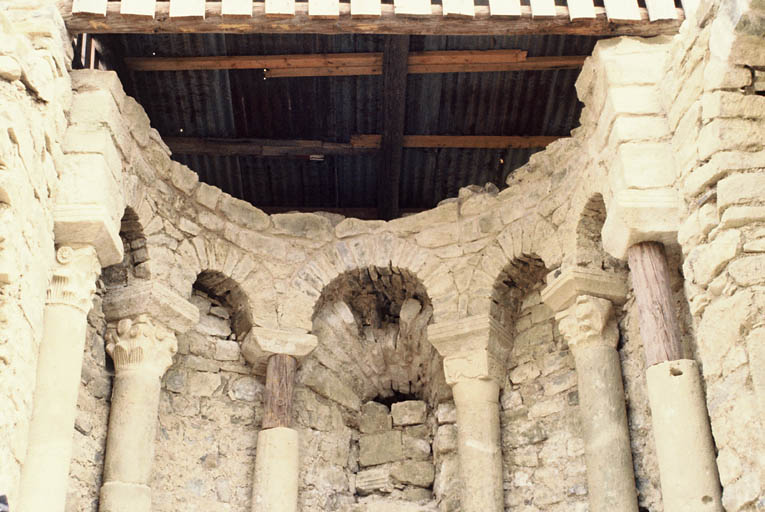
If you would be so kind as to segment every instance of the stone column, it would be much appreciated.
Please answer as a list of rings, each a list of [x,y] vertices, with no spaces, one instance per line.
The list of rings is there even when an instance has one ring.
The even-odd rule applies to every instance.
[[[570,268],[552,274],[548,285],[542,292],[542,298],[556,313],[559,329],[567,342],[576,364],[588,483],[588,496],[591,512],[608,512],[613,511],[638,512],[638,506],[619,355],[616,349],[618,341],[618,329],[612,314],[612,302],[624,303],[626,296],[626,282],[617,275],[588,269]]]
[[[65,246],[58,249],[44,314],[43,336],[39,351],[33,412],[30,424],[27,453],[22,470],[18,509],[22,512],[63,512],[66,498],[79,386],[87,326],[86,316],[92,305],[92,299],[96,288],[95,281],[101,269],[95,249],[89,246],[78,248]]]
[[[256,374],[266,374],[265,408],[262,429],[258,435],[252,498],[252,512],[297,512],[299,464],[298,432],[290,427],[292,410],[292,393],[294,386],[295,371],[298,361],[312,352],[317,344],[317,338],[310,334],[281,331],[254,327],[242,342],[242,351],[245,358],[253,367]]]
[[[110,322],[122,316],[118,323],[110,325],[107,334],[107,350],[114,360],[115,370],[105,456],[103,483],[101,488],[99,510],[103,512],[151,512],[151,490],[149,486],[154,453],[158,410],[162,377],[169,366],[177,349],[175,332],[183,333],[198,321],[198,308],[158,283],[142,283],[124,288],[108,295],[104,303],[105,316]]]
[[[499,414],[499,390],[504,381],[505,363],[511,344],[511,337],[503,327],[489,316],[480,315],[449,322],[434,324],[428,327],[428,339],[443,358],[446,381],[452,388],[457,413],[458,447],[461,481],[461,512],[500,512],[504,510]]]
[[[640,331],[646,358],[646,378],[665,510],[675,512],[719,512],[723,510],[714,446],[699,370],[695,361],[684,357],[677,317],[669,281],[669,272],[663,244],[676,243],[680,204],[676,190],[669,188],[640,190],[625,190],[615,194],[611,201],[602,233],[604,249],[616,258],[628,260],[639,316]]]

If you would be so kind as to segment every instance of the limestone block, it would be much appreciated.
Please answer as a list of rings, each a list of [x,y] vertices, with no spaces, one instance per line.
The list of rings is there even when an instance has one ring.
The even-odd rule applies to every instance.
[[[504,357],[512,342],[512,337],[502,325],[488,315],[475,315],[455,321],[434,323],[428,326],[428,339],[442,357],[468,353],[479,350],[489,351],[500,358]]]
[[[435,470],[432,462],[426,461],[403,461],[393,465],[391,471],[391,476],[397,481],[406,484],[414,485],[420,487],[428,487],[433,483],[435,475]]]
[[[663,142],[637,142],[621,144],[617,150],[616,156],[612,163],[610,177],[613,190],[620,190],[624,188],[637,189],[651,189],[671,186],[676,176],[673,153],[670,144]]]
[[[372,233],[385,226],[385,221],[366,221],[354,218],[346,218],[335,226],[335,236],[341,239],[363,234]]]
[[[199,321],[199,312],[197,307],[184,299],[167,287],[156,281],[140,282],[127,287],[111,289],[104,299],[103,308],[105,317],[108,322],[113,322],[143,314],[147,314],[167,327],[180,334],[187,331]]]
[[[717,194],[717,199],[718,211],[723,212],[728,206],[757,202],[761,201],[765,194],[765,172],[758,173],[738,174],[729,175],[718,183]]]
[[[427,406],[424,401],[414,400],[392,403],[391,410],[394,425],[401,426],[420,424],[425,422],[427,414]]]
[[[401,431],[388,431],[390,432],[362,435],[359,439],[359,463],[363,466],[370,466],[398,461],[404,458],[402,435]]]
[[[439,424],[450,424],[456,422],[456,409],[453,403],[443,403],[439,404],[436,412],[437,420]]]
[[[385,465],[359,471],[356,475],[355,487],[358,494],[365,495],[377,492],[389,493],[394,489],[390,473],[390,466]]]
[[[311,360],[302,369],[299,379],[302,383],[320,395],[336,402],[352,410],[358,411],[361,410],[361,400],[349,385],[348,385],[331,370],[322,365],[316,364]]]
[[[456,425],[450,424],[439,426],[438,430],[437,430],[434,442],[434,452],[439,455],[452,452],[457,449],[457,429]]]
[[[657,241],[669,245],[675,245],[680,213],[680,200],[675,189],[624,190],[617,193],[612,200],[602,232],[603,248],[612,256],[622,260],[626,258],[627,249],[634,244],[645,241]]]
[[[738,259],[729,265],[728,270],[731,277],[739,286],[751,286],[765,282],[765,254],[759,254]]]
[[[4,56],[0,56],[0,79],[12,82],[21,78],[22,74],[22,69],[18,62],[14,57],[2,55]]]
[[[190,372],[188,376],[188,390],[190,395],[195,396],[209,397],[213,395],[216,390],[221,386],[221,379],[220,374],[216,373],[202,372],[198,372]]]
[[[102,267],[113,265],[122,262],[124,254],[122,242],[119,236],[118,229],[119,225],[103,206],[96,204],[62,204],[55,207],[53,212],[54,222],[54,232],[57,245],[69,245],[74,246],[86,244],[93,246],[98,254],[99,261]]]
[[[762,149],[765,144],[765,124],[759,120],[737,119],[723,119],[717,118],[705,125],[701,130],[698,142],[700,160],[706,160],[719,151],[741,150],[746,151],[757,151]]]
[[[271,215],[271,219],[273,223],[273,232],[279,234],[283,234],[296,237],[302,237],[314,240],[330,241],[332,237],[333,228],[330,222],[325,218],[315,214],[309,213],[287,213]]]
[[[693,271],[693,279],[697,284],[706,285],[713,279],[728,262],[736,256],[741,243],[741,233],[737,230],[728,230],[718,235],[711,243],[697,247],[691,251],[688,257],[687,262],[691,267]]]
[[[255,230],[262,230],[269,226],[270,222],[269,216],[249,203],[232,197],[227,194],[222,194],[218,206],[219,211],[229,220],[234,223]]]
[[[744,171],[747,170],[765,167],[765,151],[753,152],[746,152],[732,151],[713,154],[709,162],[693,170],[691,174],[687,176],[683,185],[683,192],[686,197],[694,197],[704,192],[704,190],[725,176],[733,172],[740,170]]]
[[[392,429],[392,419],[388,409],[385,405],[375,402],[367,402],[361,406],[361,415],[359,421],[359,430],[363,433],[374,433],[388,431]]]
[[[242,352],[246,361],[252,365],[256,372],[264,372],[268,358],[274,354],[284,354],[292,356],[299,360],[311,353],[317,345],[317,337],[311,334],[276,330],[257,327],[253,327],[245,337],[242,343]]]
[[[702,96],[702,110],[703,120],[706,122],[718,117],[723,118],[723,117],[757,119],[765,118],[765,97],[757,95],[745,94],[737,92],[720,91],[716,91],[711,93],[707,93]]]
[[[216,340],[214,359],[221,361],[236,361],[239,359],[240,351],[239,345],[236,341],[224,339]]]
[[[724,211],[720,224],[721,229],[737,228],[748,224],[765,220],[765,206],[731,206]]]
[[[571,306],[579,295],[587,295],[606,299],[618,305],[625,303],[628,287],[626,277],[602,270],[568,266],[552,272],[547,275],[547,286],[541,291],[541,298],[555,313],[559,312]]]

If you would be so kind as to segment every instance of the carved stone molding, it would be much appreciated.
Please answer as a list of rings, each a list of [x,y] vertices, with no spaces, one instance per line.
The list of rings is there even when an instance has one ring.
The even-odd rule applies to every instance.
[[[103,300],[103,311],[107,322],[116,322],[125,318],[134,318],[147,313],[156,321],[179,334],[185,333],[199,322],[199,312],[197,307],[161,283],[152,281],[135,282],[127,287],[109,289]]]
[[[612,317],[613,306],[610,300],[586,295],[579,295],[572,306],[556,315],[559,330],[570,347],[574,347],[602,345],[616,348],[618,341],[618,329],[615,321]]]
[[[154,322],[147,314],[143,314],[134,319],[127,318],[119,321],[116,326],[109,326],[106,337],[107,341],[106,349],[113,359],[117,373],[134,370],[155,372],[160,377],[172,363],[172,357],[177,351],[177,341],[173,332],[160,324]]]
[[[76,249],[68,246],[62,246],[57,251],[51,282],[47,292],[47,304],[63,304],[75,307],[86,313],[91,309],[93,296],[96,290],[96,280],[102,270],[95,250],[92,246],[88,246]]]
[[[547,286],[541,291],[541,298],[555,313],[559,312],[571,306],[579,295],[585,295],[597,297],[609,300],[615,304],[620,305],[626,303],[627,289],[627,275],[600,270],[578,267],[564,267],[547,274]]]
[[[428,339],[443,358],[445,377],[448,384],[452,385],[461,381],[473,379],[490,379],[495,381],[501,386],[503,382],[507,358],[512,346],[512,336],[501,324],[488,315],[477,315],[450,322],[442,322],[428,326]]]

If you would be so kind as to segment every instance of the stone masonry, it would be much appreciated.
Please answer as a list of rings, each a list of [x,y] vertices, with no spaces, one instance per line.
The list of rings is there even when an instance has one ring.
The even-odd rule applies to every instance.
[[[627,247],[647,240],[667,246],[672,294],[686,357],[700,363],[701,385],[713,438],[723,511],[753,512],[765,509],[765,198],[765,4],[760,0],[702,0],[675,37],[607,39],[599,42],[583,68],[576,87],[584,106],[579,127],[512,173],[505,188],[471,186],[431,210],[391,221],[364,221],[322,213],[268,214],[201,182],[194,171],[175,162],[140,105],[125,94],[114,72],[69,69],[69,40],[54,4],[35,0],[10,0],[0,5],[0,428],[0,491],[17,510],[27,458],[42,439],[29,439],[45,315],[62,252],[86,233],[100,261],[116,262],[121,254],[105,242],[119,234],[125,257],[79,289],[93,295],[86,321],[80,376],[65,508],[66,512],[104,510],[105,461],[128,456],[106,451],[119,394],[114,384],[129,361],[106,353],[116,331],[127,346],[142,333],[134,325],[157,325],[156,341],[176,340],[160,368],[156,434],[143,469],[151,472],[147,482],[118,482],[141,490],[155,511],[250,511],[264,408],[266,373],[245,358],[248,336],[274,332],[297,361],[291,427],[298,439],[297,511],[459,511],[481,504],[465,490],[476,482],[460,471],[460,456],[477,446],[496,464],[475,476],[479,483],[496,477],[501,509],[525,512],[593,511],[577,367],[561,317],[543,299],[545,287],[569,269],[604,273],[624,286],[624,299],[611,301],[608,330],[619,359],[638,507],[651,512],[665,510],[648,398],[637,307],[624,260]],[[66,208],[77,202],[99,204],[98,222],[74,224]],[[151,319],[141,315],[131,290],[144,290],[156,304]],[[498,419],[498,431],[468,424],[467,410]],[[454,344],[442,326],[469,326],[472,336]],[[485,401],[465,402],[463,382],[482,390]],[[315,339],[315,349],[298,351],[306,339]],[[99,179],[82,186],[84,169]]]

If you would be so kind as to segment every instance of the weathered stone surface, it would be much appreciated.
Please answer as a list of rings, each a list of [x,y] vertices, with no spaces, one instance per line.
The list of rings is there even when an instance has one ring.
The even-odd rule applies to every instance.
[[[407,401],[394,403],[391,407],[391,412],[393,420],[393,424],[402,426],[419,424],[424,422],[426,418],[427,406],[424,401],[419,401],[411,400]]]
[[[398,461],[404,458],[402,439],[402,435],[400,431],[390,431],[390,432],[362,435],[359,439],[359,463],[363,466],[369,466]]]
[[[239,360],[240,354],[240,348],[238,342],[231,340],[222,340],[216,340],[214,359],[221,361],[235,361]]]
[[[409,484],[421,487],[428,487],[433,483],[435,474],[434,466],[431,462],[423,461],[403,461],[392,465],[391,474],[394,479],[402,483]]]
[[[361,414],[359,422],[359,428],[362,433],[374,433],[388,431],[392,429],[392,419],[387,406],[376,402],[367,402],[361,406]]]

